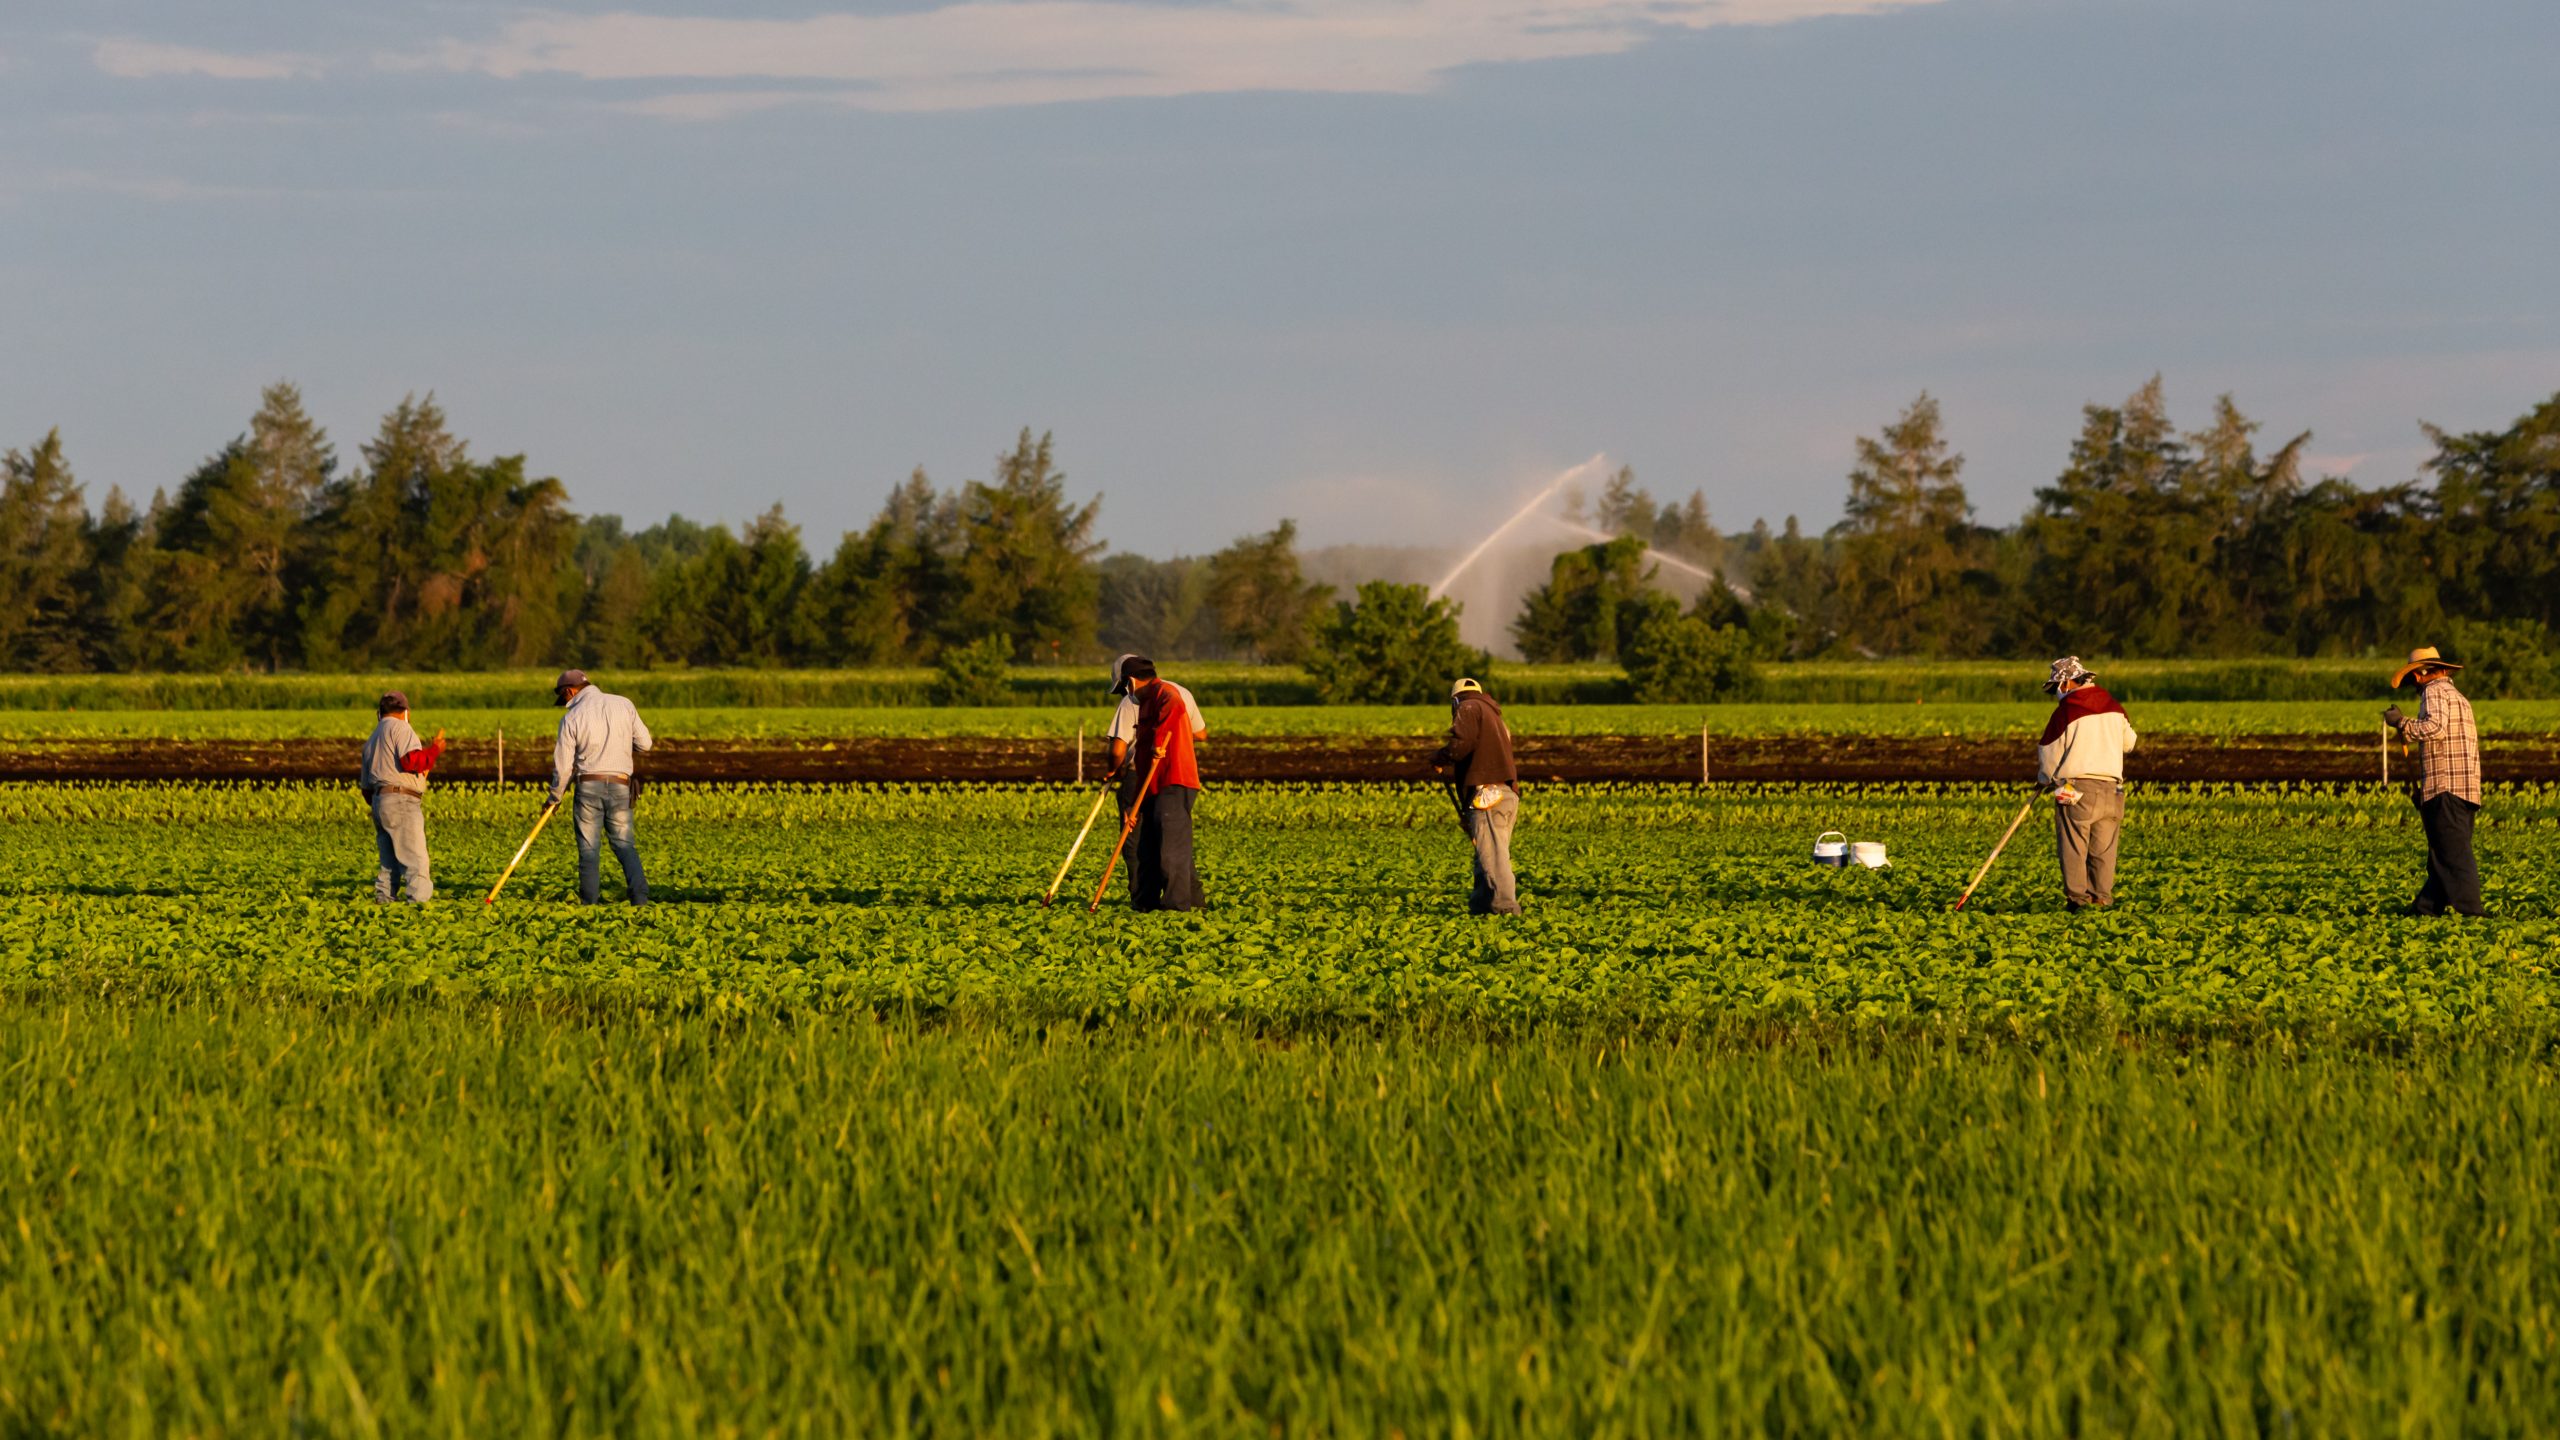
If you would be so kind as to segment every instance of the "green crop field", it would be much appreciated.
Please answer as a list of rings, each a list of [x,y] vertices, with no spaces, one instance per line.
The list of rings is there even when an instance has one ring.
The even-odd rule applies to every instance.
[[[0,1179],[0,1432],[440,1434],[1655,1434],[1678,1430],[1894,1433],[2541,1432],[2560,1424],[2560,980],[2560,787],[2495,787],[2479,833],[2490,919],[2420,923],[2391,913],[2417,885],[2420,843],[2406,799],[2377,789],[2146,789],[2132,796],[2118,910],[2066,916],[2033,831],[1961,916],[1944,908],[2016,804],[2014,791],[1912,786],[1532,789],[1518,841],[1526,917],[1464,917],[1465,853],[1441,798],[1415,787],[1213,789],[1199,811],[1209,912],[1180,918],[1036,905],[1086,799],[1068,788],[653,788],[639,818],[658,900],[648,911],[574,908],[568,837],[555,825],[498,907],[477,900],[533,819],[533,791],[448,786],[428,799],[441,898],[426,912],[370,906],[370,834],[346,787],[0,785],[0,1028],[10,1069]],[[1889,872],[1818,872],[1806,852],[1823,828],[1891,845]]]

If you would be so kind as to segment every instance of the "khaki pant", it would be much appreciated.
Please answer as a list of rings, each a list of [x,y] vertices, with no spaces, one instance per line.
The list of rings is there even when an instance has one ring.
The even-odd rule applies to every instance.
[[[1503,795],[1497,804],[1485,809],[1466,808],[1461,811],[1462,824],[1473,847],[1473,878],[1469,907],[1472,914],[1519,914],[1520,910],[1509,849],[1519,810],[1518,793],[1507,786],[1492,786]]]
[[[2077,803],[2055,806],[2059,863],[2067,899],[2076,906],[2105,906],[2111,903],[2123,806],[2121,783],[2099,779],[2072,779],[2067,782],[2081,793]]]

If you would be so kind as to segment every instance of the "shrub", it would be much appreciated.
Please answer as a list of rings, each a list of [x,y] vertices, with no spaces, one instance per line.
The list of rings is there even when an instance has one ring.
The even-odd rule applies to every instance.
[[[1432,599],[1422,585],[1370,582],[1359,586],[1357,602],[1339,602],[1318,632],[1306,665],[1321,698],[1330,703],[1405,704],[1445,699],[1451,680],[1467,674],[1485,681],[1492,667],[1488,653],[1465,646],[1458,633],[1458,605],[1444,598]]]
[[[1623,657],[1635,700],[1646,703],[1679,703],[1745,699],[1758,684],[1752,636],[1736,625],[1713,626],[1695,616],[1659,615],[1648,620],[1634,635]]]
[[[932,689],[933,704],[945,706],[1001,706],[1011,703],[1012,696],[1008,678],[1008,664],[1014,651],[1011,641],[1002,635],[990,635],[964,646],[944,650],[938,659],[936,677]]]

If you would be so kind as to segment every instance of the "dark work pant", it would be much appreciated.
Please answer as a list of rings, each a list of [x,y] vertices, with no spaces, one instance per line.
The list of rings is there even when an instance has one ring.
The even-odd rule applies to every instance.
[[[1201,896],[1195,868],[1192,816],[1197,790],[1169,786],[1141,806],[1131,877],[1133,906],[1137,911],[1188,911],[1200,908]]]
[[[2484,913],[2479,877],[2473,850],[2474,820],[2479,806],[2447,791],[2417,803],[2427,843],[2427,879],[2411,908],[2418,914],[2435,915],[2449,911],[2474,917]]]

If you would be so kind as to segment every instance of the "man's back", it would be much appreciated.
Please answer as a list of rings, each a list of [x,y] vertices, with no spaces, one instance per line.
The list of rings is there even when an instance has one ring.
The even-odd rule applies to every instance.
[[[629,775],[633,771],[635,753],[652,749],[653,738],[630,700],[590,687],[580,691],[564,710],[555,749],[555,775],[561,782],[588,775]]]

